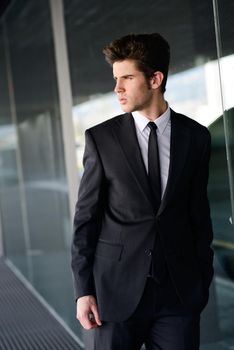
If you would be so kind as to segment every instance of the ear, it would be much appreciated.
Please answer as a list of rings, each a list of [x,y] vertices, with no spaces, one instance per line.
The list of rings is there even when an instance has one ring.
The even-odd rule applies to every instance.
[[[155,71],[151,79],[151,85],[152,89],[157,89],[161,86],[164,76],[165,75],[161,72],[159,71]]]

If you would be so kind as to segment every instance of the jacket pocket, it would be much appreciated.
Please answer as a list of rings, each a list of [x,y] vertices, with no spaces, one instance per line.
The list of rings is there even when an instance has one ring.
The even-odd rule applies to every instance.
[[[99,240],[96,249],[95,256],[98,257],[105,258],[107,259],[116,261],[121,260],[122,250],[123,252],[123,246],[122,244],[112,243],[108,241],[103,240]]]

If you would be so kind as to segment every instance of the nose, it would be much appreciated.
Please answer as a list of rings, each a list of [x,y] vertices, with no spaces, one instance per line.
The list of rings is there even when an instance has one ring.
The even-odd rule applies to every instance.
[[[116,80],[115,89],[114,87],[114,92],[117,93],[124,91],[123,82],[122,84],[121,80]]]

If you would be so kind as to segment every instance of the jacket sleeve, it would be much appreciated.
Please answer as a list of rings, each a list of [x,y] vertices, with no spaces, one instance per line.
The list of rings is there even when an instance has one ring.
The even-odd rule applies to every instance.
[[[198,164],[197,170],[194,177],[192,188],[192,192],[190,204],[190,212],[193,232],[195,241],[196,253],[200,267],[203,279],[203,284],[205,288],[208,288],[211,282],[213,275],[213,252],[211,245],[213,237],[213,233],[211,220],[209,203],[207,193],[207,189],[209,173],[209,164],[211,145],[211,139],[210,134],[208,130],[206,130],[205,139],[203,143],[203,147],[200,158],[200,164]]]
[[[79,189],[78,200],[76,206],[74,221],[74,232],[72,246],[72,267],[76,299],[85,295],[95,295],[95,291],[93,277],[93,262],[98,238],[100,231],[104,197],[104,173],[96,145],[90,131],[88,129],[85,133],[86,143],[83,161],[84,166],[84,170]]]

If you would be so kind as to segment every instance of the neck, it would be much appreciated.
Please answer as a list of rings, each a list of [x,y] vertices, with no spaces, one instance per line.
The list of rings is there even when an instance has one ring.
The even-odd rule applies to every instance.
[[[156,97],[152,104],[147,109],[143,111],[139,111],[140,113],[146,117],[151,121],[153,121],[155,120],[163,114],[167,110],[168,106],[166,101],[165,100],[163,95],[161,94],[157,96]]]

